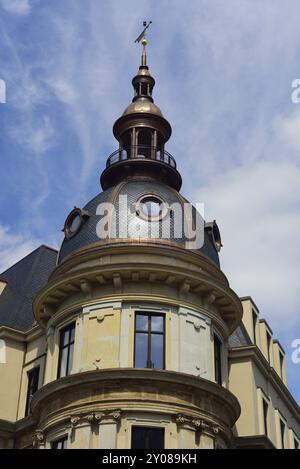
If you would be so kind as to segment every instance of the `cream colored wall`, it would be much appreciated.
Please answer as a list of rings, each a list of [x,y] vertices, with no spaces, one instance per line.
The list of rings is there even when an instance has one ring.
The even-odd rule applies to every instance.
[[[248,299],[249,298],[242,300],[243,314],[243,318],[242,320],[251,339],[254,344],[255,342],[257,346],[260,347],[260,337],[259,316],[259,312],[253,303],[250,298]],[[253,340],[255,339],[254,335],[253,318],[253,310],[257,315],[257,321],[255,330],[256,340],[257,341]]]
[[[246,436],[259,434],[259,429],[258,406],[254,377],[251,362],[247,360],[235,361],[230,360],[229,373],[229,389],[239,400],[241,407],[241,414],[236,424],[236,432],[238,436]]]
[[[0,379],[1,383],[0,390],[0,419],[11,421],[16,421],[19,397],[21,379],[25,345],[17,340],[6,338],[5,341],[5,347],[6,363],[0,363]]]
[[[272,332],[267,326],[265,322],[265,321],[260,320],[259,322],[260,332],[260,349],[262,352],[267,361],[269,362],[271,366],[274,366],[274,358],[273,347],[272,336]],[[270,346],[268,346],[267,334],[269,334],[271,338]]]
[[[44,333],[38,337],[28,342],[26,350],[24,363],[23,365],[21,381],[20,392],[20,397],[18,409],[18,419],[22,419],[25,415],[27,394],[28,388],[28,372],[39,365],[40,370],[39,373],[39,382],[38,386],[39,388],[43,385],[44,381],[45,364],[46,356],[46,339]]]
[[[265,321],[261,320],[259,311],[250,297],[242,299],[243,313],[243,317],[242,321],[253,343],[254,343],[254,332],[253,327],[252,310],[257,314],[257,321],[255,330],[256,332],[256,341],[255,345],[260,349],[266,359],[270,364],[275,369],[277,373],[281,378],[284,384],[287,385],[286,363],[285,358],[285,354],[284,350],[280,347],[277,341],[273,339],[273,335],[271,330],[266,325]],[[270,362],[268,358],[267,342],[267,329],[271,335],[270,358]],[[281,374],[279,356],[279,351],[281,351],[284,357],[283,364],[283,370]]]
[[[273,341],[273,352],[274,368],[279,376],[285,384],[287,384],[286,367],[285,353],[284,351],[276,341]],[[282,354],[283,358],[283,365],[281,370],[280,358],[280,354]]]
[[[277,448],[281,448],[281,441],[279,421],[280,414],[286,423],[286,448],[293,448],[293,442],[291,439],[291,434],[300,437],[300,426],[295,419],[293,413],[287,406],[280,397],[277,390],[273,387],[268,379],[250,359],[244,359],[240,361],[234,360],[230,365],[229,388],[238,398],[242,409],[241,415],[236,425],[237,432],[238,436],[263,435],[264,433],[263,408],[262,399],[265,398],[268,403],[268,437]]]
[[[175,307],[164,304],[145,302],[116,302],[97,302],[84,306],[81,311],[75,313],[55,326],[51,326],[52,331],[48,350],[45,377],[45,383],[55,380],[57,375],[60,330],[71,322],[76,321],[73,364],[71,374],[89,370],[109,368],[130,367],[134,366],[134,328],[135,312],[140,311],[150,311],[165,313],[166,334],[165,341],[166,369],[195,375],[214,381],[213,332],[216,332],[224,344],[222,369],[224,381],[223,385],[227,387],[227,349],[223,334],[216,325],[212,326],[212,322],[207,313],[183,306]]]

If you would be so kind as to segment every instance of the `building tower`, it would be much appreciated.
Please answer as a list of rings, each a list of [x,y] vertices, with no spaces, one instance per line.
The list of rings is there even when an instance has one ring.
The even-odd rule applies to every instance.
[[[133,79],[134,98],[112,128],[119,148],[109,156],[101,178],[102,191],[82,208],[73,208],[64,225],[64,238],[59,251],[42,245],[0,275],[0,448],[83,448],[116,449],[289,448],[300,449],[300,408],[287,389],[284,351],[251,297],[238,298],[220,269],[219,254],[222,244],[216,221],[205,223],[195,208],[180,194],[181,178],[175,160],[165,148],[171,134],[171,126],[153,100],[154,80],[147,64],[145,36],[141,35],[143,50],[138,73]]]
[[[242,311],[239,299],[231,289],[225,276],[219,268],[218,252],[221,246],[220,234],[215,222],[202,225],[204,241],[201,247],[191,247],[189,243],[198,218],[194,208],[189,217],[183,208],[187,201],[180,193],[181,179],[175,160],[164,148],[171,135],[171,126],[153,100],[154,80],[147,64],[145,39],[143,39],[143,53],[137,75],[132,80],[134,95],[132,102],[114,124],[113,132],[120,146],[108,159],[100,180],[103,190],[82,209],[75,208],[67,218],[64,229],[65,237],[58,255],[58,263],[47,284],[38,294],[34,302],[34,313],[39,325],[45,329],[48,343],[44,385],[32,398],[31,407],[37,447],[65,446],[76,448],[225,448],[232,446],[232,430],[240,412],[238,401],[228,390],[227,339],[241,319]],[[169,234],[164,232],[164,220],[169,219]]]

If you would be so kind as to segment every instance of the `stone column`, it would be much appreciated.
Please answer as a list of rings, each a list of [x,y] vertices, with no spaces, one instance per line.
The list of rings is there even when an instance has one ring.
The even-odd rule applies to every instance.
[[[118,427],[121,416],[121,410],[115,410],[108,414],[104,415],[101,419],[99,427],[99,449],[117,449],[117,435]]]

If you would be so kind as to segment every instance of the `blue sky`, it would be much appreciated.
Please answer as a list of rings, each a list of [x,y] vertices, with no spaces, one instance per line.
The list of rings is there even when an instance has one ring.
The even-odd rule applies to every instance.
[[[1,161],[0,184],[0,272],[42,243],[59,248],[64,221],[73,206],[82,206],[100,190],[99,178],[107,157],[118,146],[112,135],[112,124],[132,98],[131,80],[137,70],[140,51],[134,42],[144,19],[152,20],[148,56],[151,70],[157,81],[153,96],[173,126],[173,135],[167,148],[175,157],[184,180],[182,193],[193,202],[204,202],[206,219],[216,219],[220,227],[224,246],[221,256],[222,268],[239,296],[251,295],[286,350],[289,384],[300,402],[299,366],[291,362],[291,340],[300,338],[299,295],[300,280],[299,219],[300,194],[300,106],[291,102],[291,82],[300,76],[300,42],[299,27],[300,5],[297,0],[196,0],[189,1],[95,0],[0,0],[0,76],[7,84],[7,104],[0,104],[0,151]]]

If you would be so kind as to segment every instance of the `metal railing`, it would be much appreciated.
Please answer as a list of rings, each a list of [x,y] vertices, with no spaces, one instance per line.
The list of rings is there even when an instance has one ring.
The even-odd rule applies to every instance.
[[[143,145],[138,145],[127,148],[121,148],[112,153],[108,158],[106,164],[107,168],[113,165],[126,160],[133,159],[147,159],[159,161],[167,164],[172,167],[176,169],[176,161],[170,153],[165,150],[154,147]]]

